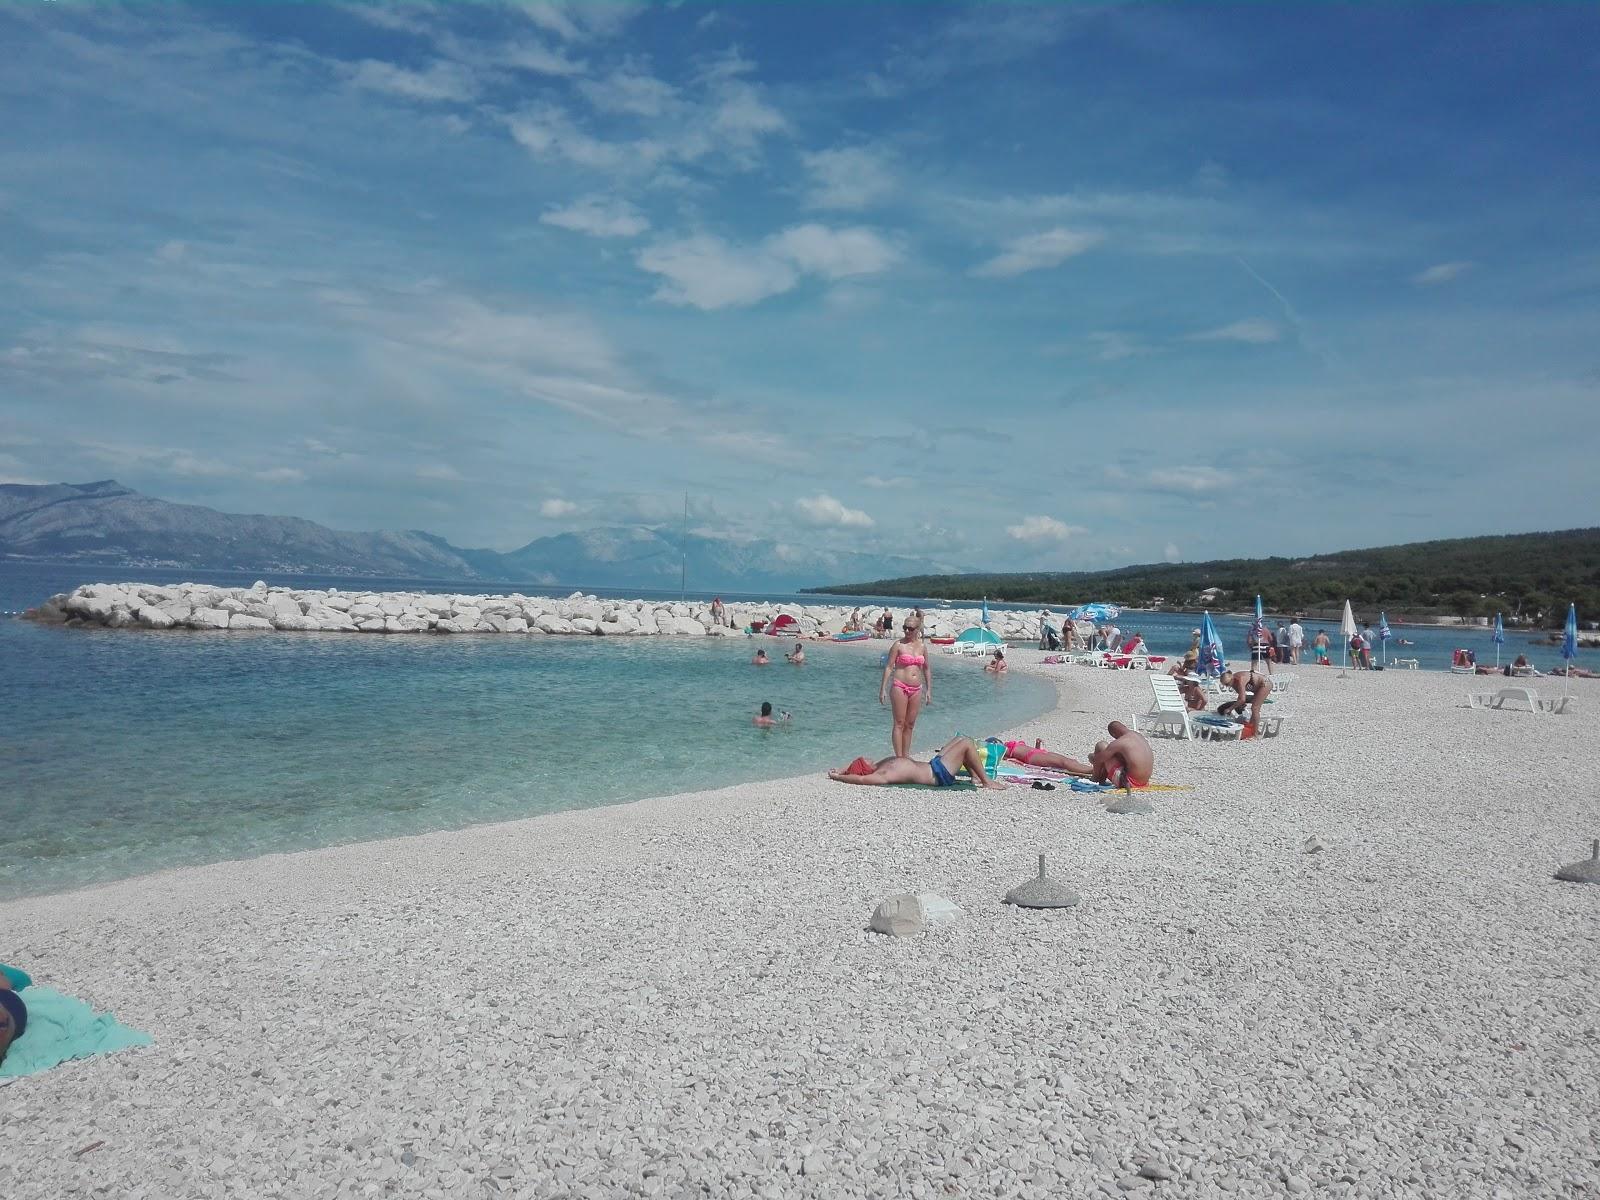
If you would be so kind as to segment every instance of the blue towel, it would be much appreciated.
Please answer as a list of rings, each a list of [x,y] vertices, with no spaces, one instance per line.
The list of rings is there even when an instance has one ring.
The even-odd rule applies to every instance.
[[[122,1025],[110,1014],[97,1014],[84,1002],[50,988],[29,985],[23,998],[28,1006],[27,1033],[12,1043],[0,1065],[0,1078],[31,1075],[66,1061],[148,1044],[153,1040],[149,1035]]]

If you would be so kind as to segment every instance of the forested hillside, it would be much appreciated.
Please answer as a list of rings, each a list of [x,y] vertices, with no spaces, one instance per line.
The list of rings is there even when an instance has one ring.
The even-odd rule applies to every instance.
[[[1433,541],[1296,558],[1236,559],[1194,563],[1138,565],[1102,572],[921,576],[831,586],[814,590],[840,594],[930,596],[960,600],[988,599],[1064,606],[1091,600],[1108,600],[1139,607],[1243,609],[1260,593],[1266,606],[1276,612],[1336,608],[1348,598],[1359,608],[1387,608],[1391,614],[1506,615],[1545,625],[1559,624],[1572,601],[1586,619],[1600,618],[1600,529],[1587,529]]]

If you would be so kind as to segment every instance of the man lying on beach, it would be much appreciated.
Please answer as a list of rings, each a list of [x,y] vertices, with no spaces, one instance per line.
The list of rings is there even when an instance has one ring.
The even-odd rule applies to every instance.
[[[27,1025],[27,1005],[13,988],[4,972],[0,972],[0,1062],[4,1058],[12,1043],[24,1033]]]
[[[1236,699],[1218,705],[1217,711],[1219,715],[1240,715],[1248,705],[1251,711],[1243,736],[1247,738],[1253,736],[1260,714],[1261,707],[1272,690],[1272,684],[1268,676],[1254,669],[1224,671],[1220,681],[1223,687],[1235,691]]]
[[[1075,777],[1122,786],[1143,786],[1148,784],[1153,772],[1154,756],[1148,740],[1119,721],[1113,721],[1106,727],[1113,740],[1097,742],[1088,763],[1042,748],[1042,741],[1037,739],[1032,747],[1021,741],[1005,742],[1005,757],[1026,765],[1054,769]]]
[[[858,758],[845,769],[827,772],[833,781],[878,786],[897,784],[917,784],[926,786],[947,787],[958,783],[957,772],[965,767],[973,783],[983,788],[1004,790],[1004,785],[988,776],[985,771],[985,752],[969,738],[958,736],[950,741],[927,763],[907,757],[891,756],[870,764],[864,757]]]

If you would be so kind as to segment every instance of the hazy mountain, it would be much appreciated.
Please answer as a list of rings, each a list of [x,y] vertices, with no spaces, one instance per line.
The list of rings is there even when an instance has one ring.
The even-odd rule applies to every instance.
[[[907,558],[826,551],[771,541],[712,537],[644,527],[602,528],[538,539],[508,554],[457,547],[425,531],[341,532],[296,517],[230,514],[142,495],[111,480],[79,485],[0,485],[0,556],[35,560],[96,562],[111,566],[158,566],[253,571],[518,582],[573,586],[671,588],[678,585],[686,545],[689,584],[697,589],[718,588],[733,591],[787,590],[822,579],[942,569],[937,564]]]

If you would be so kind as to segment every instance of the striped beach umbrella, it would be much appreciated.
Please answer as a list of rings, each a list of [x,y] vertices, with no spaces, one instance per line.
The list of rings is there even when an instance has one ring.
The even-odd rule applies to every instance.
[[[1495,618],[1492,637],[1493,642],[1496,648],[1495,653],[1495,666],[1499,668],[1501,648],[1505,643],[1505,636],[1501,613],[1497,612]]]
[[[1225,657],[1222,643],[1210,614],[1208,610],[1203,614],[1197,671],[1203,676],[1220,677],[1225,667]]]

